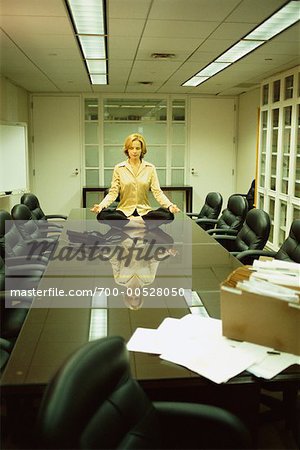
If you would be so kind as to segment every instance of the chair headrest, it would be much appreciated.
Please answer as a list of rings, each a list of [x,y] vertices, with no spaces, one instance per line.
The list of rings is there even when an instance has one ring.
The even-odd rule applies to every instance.
[[[10,214],[10,213],[5,210],[0,210],[0,236],[3,237],[8,230],[9,229],[13,226],[12,218]]]
[[[207,194],[205,202],[206,203],[213,208],[220,205],[220,202],[222,206],[222,203],[223,199],[221,194],[217,192],[211,192]],[[220,207],[221,209],[221,206]]]
[[[254,231],[257,236],[260,236],[262,232],[269,235],[270,227],[270,219],[269,214],[264,211],[260,209],[251,209],[247,214],[246,219],[246,223],[249,227],[250,229]]]
[[[12,218],[15,220],[20,220],[24,221],[31,220],[32,218],[31,212],[29,208],[26,205],[22,204],[18,204],[14,206],[11,211]]]
[[[231,211],[235,216],[238,216],[245,217],[248,210],[248,203],[246,199],[240,195],[231,195],[228,200],[227,207],[227,209]]]
[[[290,233],[289,233],[292,238],[299,243],[300,243],[300,219],[295,219],[292,224],[290,229]]]
[[[38,198],[33,194],[31,193],[26,193],[22,195],[21,200],[21,204],[27,205],[30,210],[32,210],[37,208],[40,206]]]

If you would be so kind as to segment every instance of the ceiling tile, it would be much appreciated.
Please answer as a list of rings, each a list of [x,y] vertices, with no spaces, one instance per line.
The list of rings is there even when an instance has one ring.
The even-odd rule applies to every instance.
[[[135,37],[122,37],[121,39],[118,37],[110,37],[108,41],[108,56],[110,60],[118,59],[122,60],[126,59],[130,59],[132,60],[135,56],[138,46],[139,40]]]
[[[133,19],[138,19],[145,18],[147,15],[151,4],[151,0],[109,0],[108,5],[108,11],[109,17],[115,19],[115,18],[122,19],[125,17],[130,17]]]
[[[39,35],[50,35],[54,34],[65,35],[72,34],[72,30],[70,22],[67,17],[54,17],[50,16],[46,17],[28,16],[0,16],[0,25],[8,34],[12,36],[16,35],[20,37],[26,35],[30,34]]]
[[[195,20],[216,21],[223,20],[241,0],[212,0],[187,0],[154,0],[149,17],[151,19],[182,20],[189,20],[193,21]]]
[[[225,21],[232,22],[251,22],[256,24],[260,23],[270,16],[275,11],[279,8],[286,3],[286,0],[273,0],[269,1],[253,0],[243,0],[233,11],[226,19]]]
[[[219,26],[217,30],[212,33],[210,37],[212,39],[221,39],[219,40],[227,39],[231,39],[235,42],[239,40],[251,31],[252,31],[255,26],[255,24],[251,23],[224,23]]]
[[[201,40],[211,34],[218,26],[220,22],[213,21],[209,22],[201,21],[163,20],[148,20],[145,28],[144,35],[146,37],[154,37],[158,38],[162,37],[175,38],[185,39],[196,38]]]
[[[110,19],[108,29],[108,36],[121,37],[125,36],[126,37],[135,37],[138,39],[142,32],[144,27],[145,21],[138,19]]]
[[[0,0],[0,7],[1,15],[18,15],[27,16],[65,16],[66,12],[66,9],[63,2],[60,0],[43,1],[39,0]]]

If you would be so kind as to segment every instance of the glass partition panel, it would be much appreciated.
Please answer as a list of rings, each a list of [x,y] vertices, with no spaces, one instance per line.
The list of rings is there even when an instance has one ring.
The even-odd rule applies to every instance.
[[[160,145],[161,144],[166,144],[167,142],[167,127],[165,123],[157,123],[143,122],[141,128],[141,133],[145,138],[147,144],[148,150],[151,150],[151,145],[156,144]]]
[[[104,145],[115,145],[119,146],[121,151],[123,148],[124,142],[127,136],[134,133],[141,133],[142,131],[139,125],[135,123],[120,123],[116,124],[112,122],[104,122]]]
[[[148,153],[146,154],[145,159],[155,165],[156,167],[161,166],[166,166],[167,147],[163,146],[159,146],[155,145],[157,146],[152,146],[148,149]]]
[[[104,104],[104,116],[105,120],[120,121],[140,121],[145,120],[166,121],[167,117],[167,107],[166,100],[158,99],[124,99],[121,98],[117,99],[105,99]]]
[[[104,169],[104,186],[110,187],[111,185],[113,170],[114,169]]]
[[[275,80],[277,81],[273,82],[273,102],[276,102],[280,100],[280,80]]]
[[[98,120],[98,100],[96,99],[85,99],[84,104],[84,112],[85,120]]]
[[[274,227],[275,209],[275,199],[271,198],[269,200],[269,214],[271,222],[271,225],[269,239],[272,242],[274,242]]]
[[[179,124],[175,123],[177,124],[173,124],[172,131],[172,144],[185,144],[185,124]]]
[[[270,180],[270,189],[275,190],[276,188],[276,178],[277,162],[278,140],[278,135],[279,113],[279,109],[273,109],[272,112],[272,137],[271,135],[272,142],[271,147],[272,151],[271,155]]]
[[[98,123],[90,122],[86,122],[85,125],[85,144],[98,144],[99,140],[98,133]]]
[[[258,194],[257,204],[258,202],[257,207],[259,209],[264,209],[264,195],[261,193]]]
[[[175,121],[185,121],[185,100],[181,100],[177,99],[179,100],[173,100],[172,105],[172,120]]]
[[[293,218],[296,219],[300,219],[300,207],[294,206],[293,211]]]
[[[279,234],[279,243],[278,241],[279,247],[283,243],[286,237],[286,232],[287,212],[287,203],[284,201],[280,201],[280,215]]]
[[[171,165],[174,167],[182,167],[184,166],[185,158],[185,150],[183,146],[172,146],[171,161]]]
[[[91,187],[98,187],[99,185],[99,173],[98,169],[86,169],[86,186]]]
[[[269,85],[267,84],[265,85],[263,85],[262,94],[262,104],[264,105],[268,104],[269,98]]]
[[[99,153],[98,146],[94,146],[93,145],[89,146],[86,146],[85,149],[85,163],[86,167],[98,167],[99,163]]]
[[[291,75],[285,78],[284,89],[284,97],[285,99],[289,99],[293,97],[293,83],[294,79],[293,75]]]
[[[158,168],[157,169],[156,167],[157,171],[159,182],[161,186],[165,186],[166,184],[166,169]]]
[[[107,167],[113,167],[117,164],[127,159],[127,157],[123,151],[119,146],[105,146],[104,151],[104,165]]]
[[[171,185],[177,186],[175,185],[182,186],[184,183],[184,169],[172,169],[171,176]]]

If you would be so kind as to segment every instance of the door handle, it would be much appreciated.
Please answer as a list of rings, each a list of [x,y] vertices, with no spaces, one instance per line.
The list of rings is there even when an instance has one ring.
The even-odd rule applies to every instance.
[[[73,171],[72,175],[78,175],[79,174],[79,170],[77,167],[74,172]]]

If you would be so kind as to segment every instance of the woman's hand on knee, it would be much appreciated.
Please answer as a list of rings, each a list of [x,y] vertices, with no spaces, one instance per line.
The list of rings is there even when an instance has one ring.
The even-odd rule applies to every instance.
[[[102,211],[103,207],[102,207],[98,204],[94,204],[94,206],[89,210],[92,212],[96,213],[100,213]]]
[[[173,204],[169,206],[169,211],[174,214],[175,213],[179,212],[180,210],[177,206],[176,204]]]

